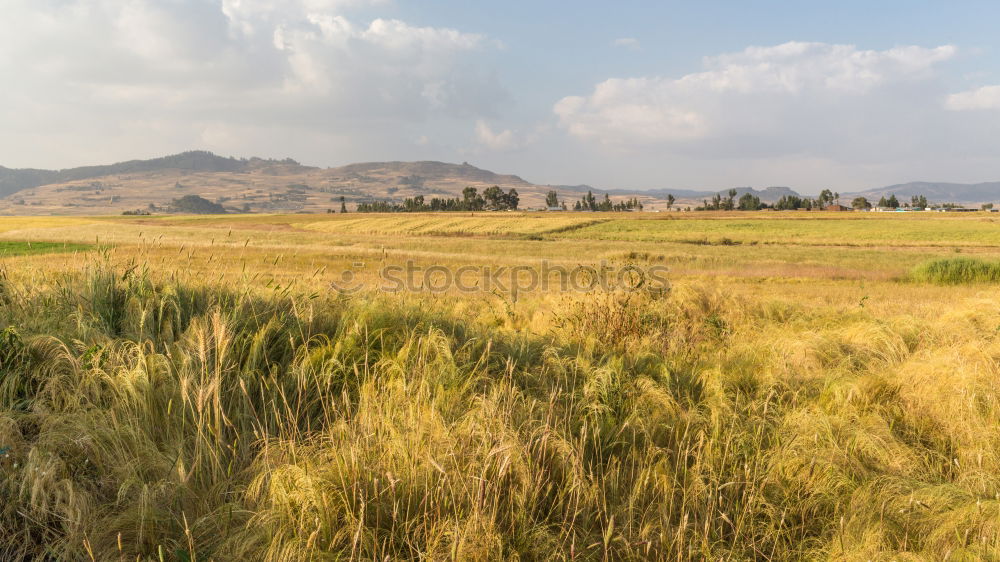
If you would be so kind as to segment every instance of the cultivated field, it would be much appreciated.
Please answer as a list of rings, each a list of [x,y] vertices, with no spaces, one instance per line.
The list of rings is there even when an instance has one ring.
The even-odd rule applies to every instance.
[[[436,215],[286,215],[0,218],[0,559],[133,560],[718,560],[975,560],[1000,558],[1000,224],[991,214],[661,213],[460,213]],[[563,267],[668,269],[671,291],[585,291],[428,288],[420,275],[411,292],[380,291],[384,267],[537,268],[542,263]]]

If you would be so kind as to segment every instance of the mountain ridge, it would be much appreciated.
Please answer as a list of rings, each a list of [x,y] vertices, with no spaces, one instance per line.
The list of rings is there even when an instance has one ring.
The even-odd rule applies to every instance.
[[[939,203],[985,203],[1000,200],[1000,182],[984,182],[969,184],[962,183],[914,181],[861,191],[844,195],[854,197],[861,196],[871,200],[894,195],[901,199],[908,199],[913,196],[925,196],[931,201]]]
[[[695,206],[719,193],[725,197],[729,190],[595,188],[589,185],[543,185],[530,182],[517,175],[496,173],[465,162],[458,164],[431,160],[410,161],[362,162],[327,168],[303,165],[292,159],[237,158],[217,155],[209,151],[196,150],[145,160],[126,160],[118,163],[53,170],[0,168],[0,212],[8,214],[31,213],[103,213],[142,208],[161,209],[180,196],[195,194],[228,204],[230,209],[246,212],[320,212],[339,206],[341,198],[348,204],[374,200],[397,201],[407,197],[455,197],[468,185],[480,188],[496,185],[521,192],[523,207],[543,208],[545,194],[553,189],[569,207],[588,191],[618,199],[636,197],[649,209],[665,209],[667,195],[673,195],[678,206]],[[1000,181],[971,184],[940,182],[911,182],[841,194],[841,201],[863,196],[873,202],[892,193],[903,200],[920,194],[937,203],[980,203],[1000,200]],[[759,189],[747,186],[734,188],[738,197],[750,192],[766,203],[773,203],[784,196],[803,196],[789,186],[771,186]]]

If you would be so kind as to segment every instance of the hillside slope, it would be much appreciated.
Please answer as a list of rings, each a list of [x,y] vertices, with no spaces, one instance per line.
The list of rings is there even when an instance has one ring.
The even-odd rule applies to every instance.
[[[515,175],[499,174],[464,163],[456,164],[429,161],[360,163],[326,169],[304,166],[292,160],[237,159],[221,157],[208,152],[196,151],[150,160],[137,160],[104,166],[94,166],[57,171],[0,169],[0,214],[117,214],[127,210],[143,209],[162,213],[174,199],[189,195],[196,195],[222,204],[231,212],[321,212],[340,208],[341,197],[351,210],[358,202],[377,200],[398,201],[408,197],[456,197],[469,185],[481,190],[493,185],[519,191],[522,209],[543,207],[547,191],[555,189],[569,206],[580,197],[580,193],[570,189],[533,184]],[[656,197],[639,194],[645,205],[666,205]]]
[[[543,208],[547,192],[554,189],[569,208],[590,189],[600,199],[606,192],[615,200],[637,197],[648,210],[665,210],[667,195],[676,197],[676,207],[693,207],[721,192],[725,197],[727,191],[667,189],[645,191],[593,188],[587,185],[557,186],[534,184],[516,175],[495,173],[466,163],[458,164],[433,161],[356,163],[334,168],[307,167],[293,160],[222,157],[206,151],[191,151],[165,157],[59,170],[15,169],[0,167],[0,215],[76,214],[81,215],[118,214],[132,209],[165,212],[172,201],[193,194],[223,205],[229,212],[318,213],[339,209],[342,199],[350,211],[357,203],[376,200],[401,201],[408,197],[458,197],[467,185],[481,190],[494,185],[519,191],[521,208]],[[914,195],[923,195],[933,202],[971,204],[1000,201],[1000,182],[973,184],[914,182],[841,195],[848,199],[860,195],[874,201],[894,193],[900,199],[907,200]],[[737,187],[737,197],[749,192],[765,203],[774,203],[783,196],[800,194],[788,187]]]
[[[987,182],[972,184],[937,182],[910,182],[849,194],[853,196],[863,196],[871,200],[877,200],[883,196],[887,197],[894,194],[901,200],[907,200],[913,196],[926,196],[930,201],[940,203],[952,202],[957,203],[974,204],[1000,201],[1000,182]]]

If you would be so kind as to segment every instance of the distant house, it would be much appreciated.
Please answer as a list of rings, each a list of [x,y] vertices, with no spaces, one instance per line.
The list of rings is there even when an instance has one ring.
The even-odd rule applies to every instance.
[[[838,204],[832,204],[827,206],[822,210],[827,211],[832,211],[836,212],[845,211],[851,211],[854,209]]]
[[[563,211],[566,209],[564,209],[560,206],[550,206],[546,208],[546,211]]]

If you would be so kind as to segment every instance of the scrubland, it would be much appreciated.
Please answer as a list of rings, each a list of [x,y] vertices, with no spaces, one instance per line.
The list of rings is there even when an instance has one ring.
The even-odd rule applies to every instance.
[[[996,290],[1000,232],[989,216],[849,219],[761,213],[684,218],[631,215],[481,216],[288,216],[2,219],[0,241],[19,249],[0,258],[0,560],[140,560],[979,560],[1000,558],[1000,302]],[[373,290],[379,266],[411,260],[424,265],[534,264],[543,259],[562,264],[661,264],[671,268],[670,292],[475,294],[383,293]],[[327,286],[349,268],[361,290],[341,295]]]

